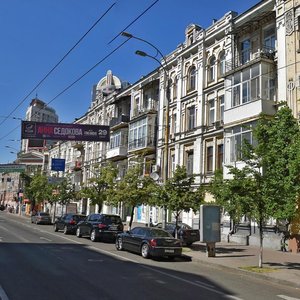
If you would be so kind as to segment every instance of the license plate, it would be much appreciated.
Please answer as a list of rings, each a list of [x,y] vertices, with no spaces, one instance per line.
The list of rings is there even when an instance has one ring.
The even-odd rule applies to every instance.
[[[165,249],[165,253],[174,253],[174,250],[172,249]]]

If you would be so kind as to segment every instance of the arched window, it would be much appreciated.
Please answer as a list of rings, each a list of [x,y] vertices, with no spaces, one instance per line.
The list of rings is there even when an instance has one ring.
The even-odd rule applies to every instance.
[[[188,79],[187,90],[188,92],[192,91],[196,89],[196,70],[195,66],[192,66],[189,70],[188,75]]]
[[[225,53],[223,50],[220,54],[219,59],[219,76],[222,77],[225,73]]]
[[[210,82],[215,80],[215,68],[216,60],[215,56],[213,56],[209,59],[208,74],[208,81]]]

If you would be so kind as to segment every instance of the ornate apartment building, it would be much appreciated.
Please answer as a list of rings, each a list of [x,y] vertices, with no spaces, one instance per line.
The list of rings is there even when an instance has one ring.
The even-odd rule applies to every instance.
[[[265,0],[259,2],[248,10],[239,15],[234,12],[228,12],[218,20],[213,20],[212,25],[205,29],[195,24],[189,25],[185,31],[184,41],[171,53],[163,57],[158,68],[131,85],[125,84],[110,72],[95,86],[90,110],[75,122],[83,124],[110,125],[110,143],[85,142],[80,144],[70,143],[61,143],[50,150],[50,157],[66,158],[66,172],[72,174],[74,184],[78,188],[96,173],[95,167],[110,161],[118,168],[119,178],[123,177],[129,165],[143,163],[143,176],[153,176],[159,184],[171,177],[176,165],[185,165],[189,174],[195,174],[195,187],[208,184],[216,170],[223,170],[224,178],[230,178],[227,165],[242,166],[240,149],[245,139],[252,143],[252,129],[261,113],[273,115],[281,101],[287,101],[294,113],[295,117],[299,117],[300,70],[298,65],[300,52],[300,1]],[[158,209],[141,206],[136,211],[136,221],[148,223],[150,216],[154,222],[161,220],[161,213]],[[198,229],[199,216],[191,212],[181,215],[182,220]],[[86,198],[80,202],[80,211],[87,213],[95,210]],[[104,212],[116,212],[126,219],[127,213],[125,208],[103,207]],[[212,200],[210,195],[206,195],[206,201]],[[249,233],[253,224],[249,224]]]

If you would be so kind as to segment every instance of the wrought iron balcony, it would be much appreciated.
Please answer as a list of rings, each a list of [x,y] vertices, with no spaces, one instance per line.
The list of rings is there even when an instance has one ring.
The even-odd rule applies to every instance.
[[[130,117],[126,115],[122,115],[120,116],[115,118],[115,117],[111,119],[109,124],[110,128],[112,128],[120,125],[129,123],[130,119]]]

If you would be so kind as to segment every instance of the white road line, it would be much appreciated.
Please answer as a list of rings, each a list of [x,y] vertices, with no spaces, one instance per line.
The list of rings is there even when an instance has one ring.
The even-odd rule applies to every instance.
[[[88,259],[88,262],[102,262],[105,260],[99,259]]]
[[[197,283],[210,287],[214,288],[216,286],[209,284],[199,281],[194,281]]]
[[[228,299],[239,300],[243,300],[243,299],[235,296],[227,295],[226,298]]]
[[[161,284],[165,284],[167,283],[161,280],[155,280],[157,283]]]
[[[277,295],[277,297],[287,300],[300,300],[300,298],[288,297],[290,296],[282,295]]]
[[[9,300],[9,299],[4,290],[1,285],[0,287],[0,299],[3,300]]]

